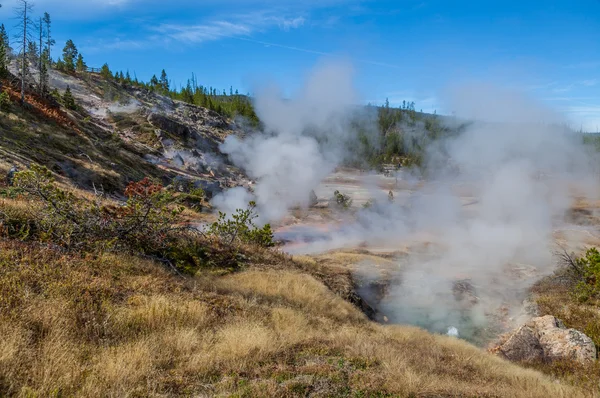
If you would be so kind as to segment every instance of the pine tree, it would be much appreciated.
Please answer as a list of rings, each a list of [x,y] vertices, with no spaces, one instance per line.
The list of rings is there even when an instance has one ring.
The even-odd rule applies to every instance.
[[[48,56],[47,55],[48,67],[50,67],[52,63],[51,53],[52,51],[51,49],[55,42],[56,41],[51,38],[51,19],[49,13],[45,12],[43,17],[42,22],[45,26],[46,48]]]
[[[0,27],[0,78],[4,78],[8,77],[9,73],[8,69],[10,50],[8,36],[3,23]]]
[[[151,77],[149,85],[150,83],[151,88],[155,88],[159,85],[159,81],[155,74]]]
[[[64,106],[68,109],[75,110],[77,108],[74,97],[73,96],[69,86],[67,86],[66,90],[62,98]]]
[[[168,93],[169,90],[169,84],[166,72],[163,68],[159,82],[161,89]]]
[[[76,64],[76,68],[77,72],[82,73],[87,71],[87,66],[85,62],[81,53],[79,53],[77,59]]]
[[[27,57],[29,64],[37,66],[39,63],[39,58],[38,47],[36,43],[32,41],[28,43],[27,53]]]
[[[113,77],[112,72],[111,72],[108,64],[106,63],[101,67],[100,74],[103,78],[107,80],[111,80]]]
[[[131,76],[129,70],[127,70],[125,77],[125,79],[128,84],[132,84],[132,81]]]
[[[40,94],[43,96],[46,96],[48,92],[49,82],[48,63],[46,62],[42,62],[41,64],[40,77],[40,82],[39,86],[40,90]]]
[[[66,43],[63,49],[63,55],[62,59],[64,64],[64,71],[68,73],[74,73],[76,68],[75,62],[78,56],[78,51],[73,41],[69,39]]]
[[[6,53],[8,58],[10,56],[12,52],[12,47],[11,49],[10,44],[9,37],[4,24],[0,24],[0,42],[5,48]]]

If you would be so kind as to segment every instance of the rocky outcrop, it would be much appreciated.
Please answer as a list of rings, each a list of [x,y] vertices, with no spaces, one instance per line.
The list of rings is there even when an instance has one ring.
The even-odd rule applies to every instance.
[[[180,138],[186,140],[190,138],[191,134],[189,127],[173,119],[158,113],[151,113],[148,117],[148,122],[158,129],[163,130],[170,133],[175,135]]]
[[[553,316],[536,317],[519,328],[502,343],[492,350],[497,354],[511,361],[518,361],[533,362],[537,361],[546,362],[563,359],[572,360],[582,363],[596,361],[596,348],[591,338],[574,329],[567,329],[561,321]]]
[[[318,198],[314,190],[311,190],[309,197],[309,207],[313,207],[317,205],[318,203]]]

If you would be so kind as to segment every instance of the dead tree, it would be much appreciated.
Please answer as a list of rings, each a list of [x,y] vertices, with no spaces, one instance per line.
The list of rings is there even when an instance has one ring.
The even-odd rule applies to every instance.
[[[19,48],[21,57],[20,61],[21,99],[21,103],[25,104],[25,91],[26,77],[28,69],[27,60],[27,53],[28,43],[32,41],[30,36],[31,32],[30,26],[34,25],[30,17],[34,5],[28,0],[19,0],[19,5],[16,10],[18,22],[17,27],[19,31],[18,36],[21,41],[22,48]]]

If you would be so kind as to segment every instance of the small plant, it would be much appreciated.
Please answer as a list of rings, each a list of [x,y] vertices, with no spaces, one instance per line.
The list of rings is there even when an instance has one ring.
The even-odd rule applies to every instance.
[[[343,209],[349,209],[352,205],[352,200],[349,196],[342,193],[338,190],[336,190],[333,196],[330,200],[330,204],[333,204],[335,207]]]
[[[219,219],[211,225],[207,232],[208,235],[217,237],[230,246],[237,242],[251,244],[255,244],[264,247],[274,247],[273,234],[270,224],[266,224],[261,228],[257,227],[252,221],[258,217],[255,211],[256,203],[251,201],[246,210],[238,209],[229,219],[224,212],[219,212]]]
[[[595,298],[600,298],[600,252],[595,248],[589,248],[584,257],[580,257],[575,260],[575,268],[578,272],[581,279],[575,288],[574,293],[578,300],[582,302],[585,302]]]
[[[0,110],[4,111],[5,112],[10,110],[11,102],[10,97],[7,91],[2,91],[2,93],[0,93]]]

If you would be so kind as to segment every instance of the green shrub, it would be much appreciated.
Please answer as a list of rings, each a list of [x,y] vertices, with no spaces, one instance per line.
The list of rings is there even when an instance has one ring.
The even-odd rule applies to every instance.
[[[2,91],[2,93],[0,93],[0,110],[5,111],[5,112],[9,110],[10,110],[11,102],[9,94],[5,91]]]
[[[136,252],[158,254],[167,248],[177,237],[176,223],[183,208],[168,206],[174,201],[171,193],[146,178],[139,182],[131,182],[125,191],[128,200],[121,206],[105,206],[100,199],[90,202],[75,197],[72,193],[62,190],[55,184],[53,176],[47,168],[33,164],[29,170],[16,173],[13,185],[29,195],[42,200],[43,207],[36,222],[40,240],[52,242],[70,249],[90,249],[96,247],[130,249]]]
[[[336,189],[333,196],[330,200],[330,205],[332,205],[335,207],[343,209],[349,209],[352,205],[352,200],[349,196],[344,194],[337,190]]]
[[[576,269],[582,280],[575,287],[574,293],[580,302],[585,302],[591,299],[600,298],[600,252],[595,248],[590,248],[583,257],[577,258],[575,261]]]
[[[274,246],[273,237],[273,232],[269,223],[260,228],[255,225],[253,221],[258,217],[255,211],[256,203],[252,201],[245,210],[239,208],[229,219],[224,212],[219,212],[219,219],[211,225],[206,233],[210,236],[217,237],[225,243],[230,246],[237,242],[249,244],[255,244],[264,247],[270,247]]]

